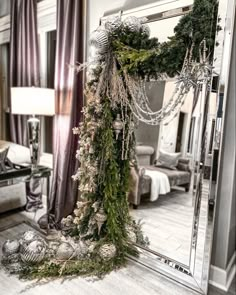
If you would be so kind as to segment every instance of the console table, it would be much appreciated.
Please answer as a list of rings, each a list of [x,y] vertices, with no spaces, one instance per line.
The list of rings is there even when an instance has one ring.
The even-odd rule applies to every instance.
[[[22,182],[28,182],[33,178],[45,178],[46,180],[46,190],[47,206],[46,210],[48,225],[47,227],[49,227],[49,217],[50,185],[50,178],[52,169],[48,167],[40,165],[38,165],[37,169],[32,170],[29,164],[25,165],[23,164],[19,165],[13,164],[13,167],[9,167],[6,172],[1,172],[0,175],[0,188],[3,187],[9,186]]]

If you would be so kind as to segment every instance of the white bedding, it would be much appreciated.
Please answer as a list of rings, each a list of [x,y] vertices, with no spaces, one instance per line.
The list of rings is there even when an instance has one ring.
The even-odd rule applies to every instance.
[[[170,192],[170,185],[169,180],[166,174],[162,173],[162,172],[145,169],[145,175],[149,175],[147,176],[151,177],[151,190],[150,199],[151,201],[155,201],[159,198],[159,194],[166,194]]]

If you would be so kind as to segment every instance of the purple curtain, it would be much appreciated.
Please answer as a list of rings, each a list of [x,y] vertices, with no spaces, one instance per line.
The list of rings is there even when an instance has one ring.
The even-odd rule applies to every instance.
[[[54,220],[57,225],[63,217],[71,213],[74,209],[77,198],[77,184],[73,182],[71,177],[74,173],[76,169],[76,163],[75,154],[78,143],[78,138],[72,134],[72,128],[78,125],[81,118],[81,110],[83,103],[83,96],[82,73],[76,74],[74,70],[68,65],[74,65],[78,62],[82,62],[83,56],[83,1],[77,0],[57,0],[57,39],[56,52],[55,75],[56,105],[57,115],[54,117],[53,148],[54,163],[53,168],[53,179],[51,196],[50,213],[54,215]]]
[[[39,51],[37,33],[37,0],[11,0],[11,25],[10,48],[10,87],[19,86],[40,86]],[[10,131],[11,141],[23,145],[28,146],[27,125],[27,117],[19,115],[10,115]]]

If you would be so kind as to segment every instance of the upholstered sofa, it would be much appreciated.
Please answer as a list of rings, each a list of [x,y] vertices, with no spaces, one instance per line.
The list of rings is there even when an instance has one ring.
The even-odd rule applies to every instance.
[[[171,187],[180,186],[184,188],[187,193],[190,187],[191,179],[191,170],[189,164],[189,159],[180,158],[174,170],[162,167],[155,166],[155,162],[151,166],[151,157],[152,153],[150,153],[151,149],[146,146],[142,147],[137,147],[136,150],[138,166],[136,167],[131,167],[131,175],[132,181],[131,185],[132,187],[129,196],[129,202],[132,204],[134,208],[137,208],[141,201],[141,197],[146,194],[150,194],[151,190],[151,178],[147,175],[145,175],[145,169],[162,172],[167,175]],[[141,155],[141,161],[139,160]],[[142,160],[145,159],[145,161]]]
[[[18,208],[24,207],[26,203],[26,190],[25,183],[21,182],[19,183],[7,186],[0,186],[0,213],[1,213]],[[19,164],[26,163],[30,164],[30,153],[29,148],[11,142],[0,140],[0,150],[9,147],[8,157],[12,163]],[[45,166],[52,167],[52,154],[42,154],[40,160],[40,164]]]

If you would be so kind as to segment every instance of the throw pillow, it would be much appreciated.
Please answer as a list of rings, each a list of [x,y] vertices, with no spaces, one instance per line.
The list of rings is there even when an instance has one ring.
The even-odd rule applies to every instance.
[[[160,167],[167,168],[172,170],[176,170],[176,165],[177,167],[178,160],[181,156],[181,153],[171,153],[161,150],[159,152],[159,156],[155,164],[155,166]]]
[[[189,159],[179,159],[177,166],[177,169],[181,171],[190,171],[189,162],[190,162]]]

